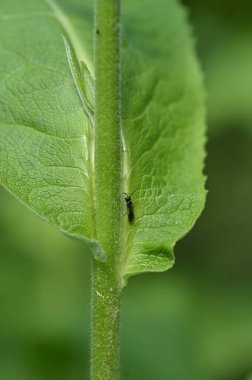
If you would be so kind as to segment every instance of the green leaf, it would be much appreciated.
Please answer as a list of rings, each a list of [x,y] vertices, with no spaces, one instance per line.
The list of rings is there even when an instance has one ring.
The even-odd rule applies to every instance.
[[[81,96],[82,89],[77,91],[79,83],[74,82],[71,67],[74,59],[65,40],[65,49],[62,35],[67,36],[82,59],[87,54],[79,49],[80,43],[65,15],[50,1],[46,2],[26,0],[21,2],[2,1],[0,7],[0,50],[1,72],[0,99],[1,106],[0,117],[0,177],[2,184],[14,194],[26,205],[45,219],[72,236],[84,240],[93,238],[94,234],[91,167],[92,126],[90,125],[91,115],[87,115]],[[101,256],[100,249],[96,248],[94,253]],[[81,71],[76,68],[75,74],[81,76]]]
[[[159,0],[158,3],[147,0],[139,2],[130,0],[124,3],[123,15],[124,15],[122,72],[123,125],[125,149],[124,153],[125,157],[125,191],[131,192],[135,189],[141,189],[133,195],[135,210],[135,222],[131,225],[125,222],[125,258],[123,264],[123,271],[125,278],[136,273],[148,271],[161,271],[173,266],[173,248],[177,240],[183,237],[191,228],[202,210],[205,201],[204,178],[202,174],[205,118],[204,100],[201,75],[195,56],[189,28],[186,24],[184,11],[177,5],[176,1]]]
[[[94,104],[92,50],[92,1],[54,1],[25,0],[21,2],[2,0],[0,7],[0,49],[1,73],[0,96],[0,181],[28,207],[63,231],[82,240],[92,242],[98,256],[103,257],[102,249],[94,243],[93,162],[93,120]],[[183,237],[192,227],[203,208],[205,199],[204,180],[202,173],[204,154],[204,143],[205,115],[201,75],[195,56],[190,30],[186,24],[184,11],[172,0],[159,0],[155,3],[149,0],[135,1],[129,0],[123,3],[122,46],[122,124],[124,171],[123,176],[123,191],[130,193],[137,189],[133,197],[135,219],[131,225],[125,215],[122,237],[122,248],[121,275],[124,279],[133,274],[148,271],[161,271],[173,266],[173,248],[177,240]]]

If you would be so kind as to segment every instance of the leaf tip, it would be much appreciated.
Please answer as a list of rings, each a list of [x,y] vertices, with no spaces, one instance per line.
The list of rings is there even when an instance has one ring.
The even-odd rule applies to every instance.
[[[175,260],[173,252],[173,249],[165,244],[161,244],[158,246],[151,246],[145,245],[142,250],[137,253],[133,255],[131,260],[127,266],[125,271],[123,275],[122,286],[126,286],[128,278],[134,275],[147,272],[162,272],[167,270],[171,268],[174,264]]]
[[[101,246],[96,241],[92,241],[88,244],[90,244],[90,248],[95,260],[102,262],[106,262],[107,260],[106,254],[105,253]]]

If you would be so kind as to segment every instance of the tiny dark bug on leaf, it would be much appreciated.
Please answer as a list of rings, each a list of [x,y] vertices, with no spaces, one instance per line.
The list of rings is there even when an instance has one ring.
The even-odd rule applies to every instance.
[[[128,221],[131,222],[133,221],[134,217],[134,212],[133,203],[131,199],[131,197],[135,192],[136,190],[137,192],[137,189],[135,190],[129,195],[126,193],[122,193],[126,195],[125,200],[127,208]]]

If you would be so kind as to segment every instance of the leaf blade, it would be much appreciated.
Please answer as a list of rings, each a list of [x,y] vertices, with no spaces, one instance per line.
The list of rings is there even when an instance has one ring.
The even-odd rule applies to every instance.
[[[204,179],[202,172],[204,158],[205,122],[204,94],[200,70],[197,65],[189,30],[185,22],[185,15],[175,1],[162,1],[154,4],[148,0],[143,0],[140,8],[145,11],[140,13],[139,4],[132,1],[126,2],[124,12],[125,16],[124,25],[122,70],[123,106],[123,119],[125,167],[124,169],[125,191],[132,192],[135,188],[140,189],[133,197],[135,209],[135,221],[131,226],[125,220],[125,253],[122,262],[122,273],[124,281],[133,274],[149,271],[162,271],[171,267],[174,261],[173,248],[177,240],[183,237],[192,227],[203,209],[205,200]]]
[[[53,10],[45,3],[26,0],[15,7],[15,14],[7,1],[2,2],[0,7],[1,27],[0,51],[1,61],[6,63],[1,70],[0,101],[2,106],[0,112],[0,178],[3,185],[28,207],[64,232],[83,241],[88,241],[94,246],[94,225],[92,195],[92,179],[90,175],[92,168],[91,156],[92,134],[91,126],[73,82],[61,34],[65,32],[65,28]],[[96,256],[104,259],[101,248],[95,247],[94,252]]]
[[[125,217],[123,238],[124,244],[121,272],[124,281],[133,274],[148,271],[162,271],[172,266],[174,261],[173,248],[176,242],[192,227],[203,208],[205,200],[204,179],[202,172],[204,156],[204,104],[200,70],[197,65],[188,28],[185,24],[185,16],[174,0],[167,1],[159,0],[158,4],[153,5],[150,0],[143,0],[141,4],[131,1],[124,4],[122,55],[122,104],[124,153],[124,191],[129,192],[141,189],[132,196],[135,212],[135,222],[130,225]],[[89,134],[90,128],[70,73],[62,45],[58,58],[64,73],[60,79],[72,98],[73,109],[68,121],[71,129],[67,130],[67,137],[81,138],[83,131],[83,120],[85,120],[85,144],[80,143],[77,150],[88,152],[84,160],[89,166],[90,177],[88,191],[90,198],[82,199],[84,207],[82,224],[87,224],[76,235],[91,237],[93,231],[87,229],[94,223],[84,214],[92,215],[92,170],[91,157],[93,136]],[[91,53],[92,19],[92,5],[89,0],[83,4],[76,0],[70,4],[62,0],[53,5],[61,4],[63,14],[68,14],[67,22],[72,24],[70,29],[75,41],[85,40],[87,54],[82,53],[75,42],[75,52],[79,62],[72,63],[78,70],[80,82],[87,85],[90,91],[85,101],[91,113],[93,109],[92,81],[86,73],[82,61],[85,54],[89,62],[88,69],[92,71]],[[59,24],[54,30],[54,39],[63,33],[69,38],[65,27],[59,26],[61,17],[53,17]],[[35,126],[43,133],[43,126],[37,118],[30,126]],[[65,139],[66,131],[58,127],[56,136]],[[55,136],[55,126],[51,124],[46,132]],[[55,96],[49,103],[53,114],[55,113]],[[24,112],[21,119],[16,121],[29,124]],[[51,63],[51,70],[55,72],[55,63]],[[49,43],[46,39],[41,42],[44,46]],[[31,2],[34,9],[36,2]],[[25,1],[31,6],[30,0]],[[56,220],[50,220],[54,225]],[[78,184],[78,179],[73,182]]]

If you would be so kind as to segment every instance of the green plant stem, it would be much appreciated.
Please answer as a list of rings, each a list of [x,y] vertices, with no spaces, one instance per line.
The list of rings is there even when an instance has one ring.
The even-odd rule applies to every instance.
[[[113,380],[119,378],[119,325],[121,288],[120,283],[119,266],[121,247],[122,206],[121,195],[122,191],[121,186],[122,167],[121,158],[120,90],[120,0],[95,0],[95,129],[94,182],[96,237],[107,256],[106,264],[93,260],[92,295],[91,358],[91,380]]]

